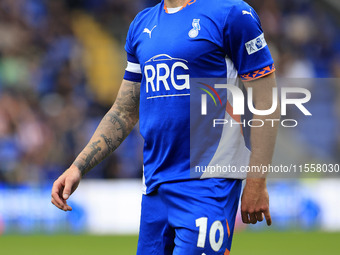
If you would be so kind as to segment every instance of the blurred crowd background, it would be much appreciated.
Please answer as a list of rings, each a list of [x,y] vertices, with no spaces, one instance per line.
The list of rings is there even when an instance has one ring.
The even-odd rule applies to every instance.
[[[70,1],[30,0],[0,0],[0,182],[9,184],[40,183],[57,178],[73,161],[76,156],[88,141],[102,117],[113,103],[121,82],[126,64],[126,58],[124,48],[125,39],[130,23],[138,12],[144,8],[159,3],[152,0],[74,0]],[[340,78],[340,42],[339,13],[322,1],[302,0],[248,0],[259,14],[276,65],[278,77],[299,78],[313,78]],[[320,79],[308,86],[312,93],[313,100],[308,106],[314,117],[301,120],[299,128],[295,130],[297,139],[291,134],[284,139],[288,143],[298,140],[302,143],[301,151],[307,151],[311,160],[333,162],[339,162],[340,154],[340,99],[340,87],[325,79]],[[119,149],[88,174],[86,178],[134,178],[142,176],[142,140],[136,128]]]

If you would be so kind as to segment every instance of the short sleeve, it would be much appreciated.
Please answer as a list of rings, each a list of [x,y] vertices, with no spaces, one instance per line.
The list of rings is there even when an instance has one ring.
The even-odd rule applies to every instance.
[[[133,41],[134,25],[134,21],[133,21],[130,26],[127,36],[126,40],[125,49],[127,53],[127,66],[125,70],[124,79],[130,81],[137,82],[141,82],[142,78],[141,67],[140,69],[140,64],[134,50]]]
[[[232,7],[226,18],[224,28],[224,48],[228,56],[233,62],[241,78],[247,81],[257,79],[275,71],[274,62],[272,58],[262,30],[260,20],[254,9],[244,2],[242,0],[240,3]]]

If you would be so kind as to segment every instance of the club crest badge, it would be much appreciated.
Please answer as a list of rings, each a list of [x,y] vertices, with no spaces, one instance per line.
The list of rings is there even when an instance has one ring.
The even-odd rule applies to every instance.
[[[199,25],[200,19],[193,19],[192,25],[193,27],[189,32],[188,34],[190,38],[196,38],[198,36],[199,32],[200,29],[201,31],[200,23]]]

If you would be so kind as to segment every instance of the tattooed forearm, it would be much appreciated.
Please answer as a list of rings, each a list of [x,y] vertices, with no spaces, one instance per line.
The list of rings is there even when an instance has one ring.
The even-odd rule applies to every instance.
[[[115,146],[112,138],[109,138],[103,134],[101,134],[101,136],[104,140],[108,148],[109,152],[113,152],[117,147],[116,144]]]
[[[115,130],[119,132],[122,132],[122,136],[125,137],[127,132],[127,129],[125,121],[116,114],[116,112],[110,112],[104,117],[107,117],[114,127],[114,131]]]
[[[140,88],[137,84],[137,86],[134,86],[132,92],[131,98],[136,105],[139,105],[140,95]]]
[[[126,81],[123,81],[122,85],[118,94],[116,101],[112,107],[102,120],[89,143],[79,155],[73,164],[76,165],[83,175],[87,173],[91,169],[100,162],[118,147],[132,130],[138,120],[139,110],[139,94],[140,84]]]
[[[98,141],[94,142],[89,145],[89,147],[91,150],[89,154],[84,153],[85,157],[80,161],[81,160],[76,160],[74,163],[79,169],[82,173],[83,176],[86,172],[86,170],[91,168],[98,164],[98,160],[96,159],[96,155],[102,150],[100,146],[97,144],[101,143],[99,139]]]

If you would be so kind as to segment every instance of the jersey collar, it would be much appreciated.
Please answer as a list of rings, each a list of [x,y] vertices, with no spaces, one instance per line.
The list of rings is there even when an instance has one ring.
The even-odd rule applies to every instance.
[[[197,0],[189,0],[177,11],[180,11],[186,7],[195,3]],[[168,9],[166,5],[164,1],[164,9],[166,13],[170,13],[168,11]]]

